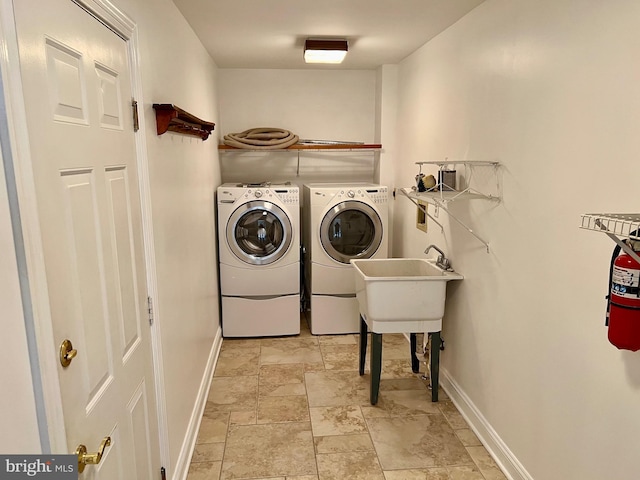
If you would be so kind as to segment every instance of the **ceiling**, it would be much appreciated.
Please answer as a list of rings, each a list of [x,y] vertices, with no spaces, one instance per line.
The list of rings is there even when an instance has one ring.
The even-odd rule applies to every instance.
[[[175,4],[190,24],[218,66],[222,68],[293,69],[309,68],[374,69],[383,64],[396,64],[465,15],[485,0],[174,0]],[[306,65],[303,60],[304,39],[309,38],[346,38],[349,43],[349,53],[342,65]]]

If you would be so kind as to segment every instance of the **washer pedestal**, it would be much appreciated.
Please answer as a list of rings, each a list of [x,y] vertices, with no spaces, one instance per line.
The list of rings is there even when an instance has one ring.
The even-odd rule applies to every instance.
[[[260,297],[222,297],[222,325],[223,337],[256,337],[282,335],[296,335],[300,333],[300,294],[293,294],[284,296]]]

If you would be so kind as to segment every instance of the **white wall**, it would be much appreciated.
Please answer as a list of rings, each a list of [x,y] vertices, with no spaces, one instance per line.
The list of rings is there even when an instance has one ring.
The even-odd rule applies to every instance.
[[[398,87],[398,65],[383,65],[376,71],[376,91],[375,142],[384,145],[378,159],[377,170],[373,177],[382,185],[395,185],[395,178],[397,147],[396,143],[398,123],[397,113]],[[389,252],[393,251],[393,231],[394,203],[390,202],[388,207],[390,220],[387,229]]]
[[[161,136],[157,135],[153,103],[172,103],[207,121],[217,122],[218,110],[216,99],[217,67],[171,0],[116,0],[117,5],[138,23],[144,104],[142,108],[146,125],[156,269],[158,285],[155,313],[161,331],[164,379],[170,448],[169,478],[175,478],[189,461],[192,421],[199,418],[197,402],[206,368],[220,328],[218,300],[214,191],[220,182],[216,132],[204,142],[200,138],[168,132]]]
[[[636,1],[558,0],[488,0],[400,64],[398,84],[397,186],[412,186],[416,172],[415,161],[440,159],[497,160],[502,163],[503,201],[497,206],[485,201],[453,204],[451,209],[490,242],[491,252],[455,224],[445,221],[444,236],[432,223],[426,236],[414,228],[415,208],[407,199],[397,198],[395,207],[403,227],[396,229],[394,255],[421,256],[427,244],[436,243],[445,250],[465,279],[458,285],[450,285],[444,331],[448,346],[442,357],[445,375],[457,389],[468,413],[485,419],[506,447],[501,458],[515,478],[558,480],[637,479],[640,468],[640,353],[621,352],[607,342],[604,319],[609,263],[614,244],[605,235],[578,229],[581,212],[637,212],[640,139],[640,63],[636,58],[640,49],[640,3]]]
[[[4,392],[0,399],[0,453],[9,454],[42,453],[37,422],[35,398],[30,367],[29,354],[24,316],[22,306],[15,251],[3,165],[3,158],[0,152],[0,249],[3,253],[0,257],[0,312],[2,312],[2,335],[5,340],[3,347],[0,351],[0,365],[4,365],[0,372],[0,383]]]
[[[219,96],[221,127],[221,135],[240,132],[255,127],[276,127],[290,130],[302,139],[331,140],[373,143],[375,131],[376,72],[372,70],[314,70],[219,69]],[[263,154],[233,152],[221,154],[222,180],[228,182],[290,181],[300,185],[307,182],[356,181],[373,181],[378,158],[372,153],[347,154],[343,153],[305,153],[300,155],[299,167],[297,154],[286,152]]]

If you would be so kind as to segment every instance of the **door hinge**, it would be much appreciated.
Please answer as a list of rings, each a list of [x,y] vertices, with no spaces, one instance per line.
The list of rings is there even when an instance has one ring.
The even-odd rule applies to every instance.
[[[165,467],[161,467],[160,471],[161,473],[161,480],[166,480],[166,471]]]
[[[139,130],[139,123],[138,106],[137,101],[132,99],[132,105],[133,123],[133,127],[135,133]]]
[[[153,302],[152,297],[148,296],[147,298],[148,310],[149,324],[153,326],[154,317],[153,306]]]

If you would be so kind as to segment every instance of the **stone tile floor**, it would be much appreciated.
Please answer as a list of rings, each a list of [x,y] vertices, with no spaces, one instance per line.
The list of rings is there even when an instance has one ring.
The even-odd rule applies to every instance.
[[[432,403],[425,381],[411,372],[408,343],[403,335],[383,335],[383,369],[378,405],[371,406],[369,400],[369,375],[358,376],[358,335],[312,336],[303,317],[300,336],[253,339],[224,339],[188,474],[190,480],[507,480],[448,397],[441,390],[439,403]]]

